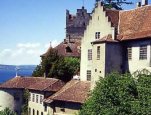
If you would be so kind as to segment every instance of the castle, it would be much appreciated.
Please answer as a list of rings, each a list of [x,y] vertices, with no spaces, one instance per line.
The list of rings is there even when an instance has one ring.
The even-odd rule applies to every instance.
[[[66,10],[66,36],[63,42],[62,42],[53,49],[56,49],[58,53],[58,54],[66,57],[75,57],[80,58],[80,52],[81,40],[84,34],[84,32],[88,23],[91,18],[91,13],[88,13],[86,9],[83,6],[81,9],[77,9],[77,11],[76,15],[70,14],[69,10]],[[50,47],[47,51],[47,52],[42,55],[41,56],[41,57],[45,57],[50,52],[51,46]]]
[[[98,81],[99,77],[105,77],[109,73],[113,71],[117,71],[121,73],[129,72],[137,76],[137,71],[140,71],[146,74],[150,74],[151,68],[151,39],[150,41],[151,33],[151,6],[147,4],[147,0],[142,0],[142,5],[132,10],[125,11],[121,11],[113,9],[106,9],[100,1],[96,1],[95,7],[91,15],[84,8],[77,10],[76,16],[71,15],[68,10],[67,12],[66,37],[64,41],[57,46],[58,52],[60,51],[58,47],[61,47],[60,55],[76,57],[80,57],[80,51],[77,56],[73,49],[73,44],[77,43],[77,41],[81,41],[81,58],[80,75],[80,80],[72,80],[65,84],[61,81],[57,79],[49,78],[43,78],[17,77],[10,80],[0,85],[0,98],[5,99],[2,101],[0,101],[0,110],[5,107],[9,107],[20,115],[20,108],[23,102],[22,96],[24,89],[28,89],[30,96],[29,95],[28,109],[29,115],[72,115],[78,112],[82,105],[88,97],[89,91],[94,88],[96,81]],[[80,19],[84,16],[88,17],[85,19]],[[43,56],[47,56],[47,51]]]

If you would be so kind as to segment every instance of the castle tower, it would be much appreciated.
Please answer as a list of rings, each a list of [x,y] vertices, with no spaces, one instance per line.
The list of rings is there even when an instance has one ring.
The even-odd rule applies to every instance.
[[[89,20],[91,17],[90,13],[87,13],[87,11],[84,7],[84,5],[81,9],[77,9],[77,11],[76,15],[70,14],[69,10],[66,10],[66,39],[73,39],[71,40],[75,39],[73,40],[77,39],[81,40],[81,38],[82,38],[84,34],[84,30],[85,30],[87,25],[88,25]]]

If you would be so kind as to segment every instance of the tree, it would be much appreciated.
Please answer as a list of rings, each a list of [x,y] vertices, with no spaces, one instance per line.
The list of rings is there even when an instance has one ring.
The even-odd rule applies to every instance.
[[[8,108],[6,108],[2,111],[0,111],[0,115],[16,115],[16,113],[12,111]]]
[[[132,108],[133,104],[132,102],[136,102],[135,101],[138,95],[137,88],[134,79],[128,74],[122,75],[115,73],[108,75],[104,78],[100,78],[99,82],[97,82],[97,84],[89,98],[83,106],[82,109],[79,114],[82,115],[131,115],[133,112],[131,108]]]
[[[133,107],[133,111],[134,113],[132,114],[137,115],[135,114],[140,115],[151,115],[151,75],[147,75],[143,74],[144,75],[139,75],[137,82],[138,98],[135,102],[135,106]]]
[[[44,72],[46,75],[47,76],[48,75],[50,70],[54,64],[55,63],[57,62],[60,56],[58,55],[56,50],[52,48],[51,48],[48,53],[47,56],[43,57],[42,56],[42,60],[41,64],[38,65],[34,71],[32,75],[32,76],[37,77],[43,76]]]
[[[72,79],[73,75],[77,73],[78,70],[79,72],[80,64],[80,60],[78,58],[68,57],[63,57],[61,58],[54,64],[50,70],[49,74],[48,75],[48,76],[52,76],[56,78],[60,79],[66,82]]]
[[[21,111],[21,115],[28,115],[28,104],[29,94],[29,90],[25,89],[23,95],[23,103]]]
[[[133,78],[130,74],[126,74],[122,75],[115,73],[109,75],[104,78],[101,78],[92,92],[92,93],[90,96],[90,97],[83,106],[81,111],[78,113],[81,115],[151,115],[151,75],[140,74],[138,75],[138,79]]]
[[[132,4],[132,2],[130,2],[127,0],[104,0],[102,1],[105,7],[110,8],[114,8],[118,10],[122,10],[123,9],[122,6],[124,4]]]
[[[41,64],[37,66],[32,75],[32,76],[36,77],[39,76],[43,76],[44,72],[46,76],[50,78],[57,78],[62,80],[66,82],[70,80],[71,80],[71,79],[75,73],[79,70],[80,66],[80,59],[71,57],[67,57],[59,56],[56,50],[52,48],[47,56],[42,58],[42,60]]]

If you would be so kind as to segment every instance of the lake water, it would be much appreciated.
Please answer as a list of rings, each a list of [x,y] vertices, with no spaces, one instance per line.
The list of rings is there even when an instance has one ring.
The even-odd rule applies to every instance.
[[[10,69],[4,70],[6,69],[0,69],[0,83],[2,83],[16,76],[16,71],[12,69],[8,70]],[[18,72],[18,76],[31,76],[33,71],[34,70],[28,69],[26,70],[19,70]]]

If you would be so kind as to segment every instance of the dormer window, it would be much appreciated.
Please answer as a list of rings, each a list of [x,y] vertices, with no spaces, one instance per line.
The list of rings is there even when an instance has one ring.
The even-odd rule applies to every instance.
[[[72,53],[72,51],[70,47],[68,45],[66,48],[66,53]]]
[[[100,37],[100,32],[96,32],[95,35],[95,39],[99,39]]]

